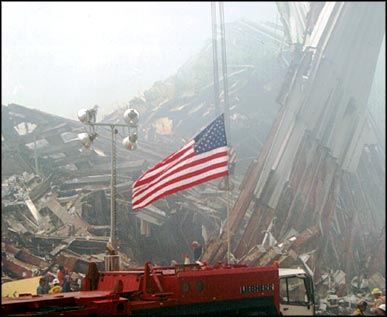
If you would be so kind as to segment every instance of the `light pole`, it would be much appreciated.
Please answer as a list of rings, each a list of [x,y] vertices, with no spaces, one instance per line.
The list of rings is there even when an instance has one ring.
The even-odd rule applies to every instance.
[[[97,135],[95,127],[101,126],[110,127],[111,131],[111,204],[110,213],[111,217],[110,234],[110,245],[108,249],[110,254],[105,259],[105,266],[106,271],[115,270],[119,270],[119,258],[116,252],[117,248],[116,227],[117,221],[116,214],[117,216],[116,205],[116,135],[118,132],[117,127],[125,128],[129,128],[129,136],[123,139],[122,144],[129,150],[135,150],[137,147],[137,125],[139,118],[139,113],[134,109],[127,109],[124,114],[124,119],[128,124],[108,123],[96,123],[97,105],[93,109],[81,109],[78,113],[78,117],[81,122],[90,127],[89,131],[86,133],[80,133],[78,136],[81,142],[86,148],[90,148]]]

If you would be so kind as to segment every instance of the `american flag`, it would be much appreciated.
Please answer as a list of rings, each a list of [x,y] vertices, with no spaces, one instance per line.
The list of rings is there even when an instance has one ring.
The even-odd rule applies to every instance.
[[[142,208],[161,198],[174,193],[214,179],[228,175],[228,151],[224,120],[224,114],[222,114],[187,144],[180,149],[163,160],[151,168],[138,178],[132,186],[132,210]]]

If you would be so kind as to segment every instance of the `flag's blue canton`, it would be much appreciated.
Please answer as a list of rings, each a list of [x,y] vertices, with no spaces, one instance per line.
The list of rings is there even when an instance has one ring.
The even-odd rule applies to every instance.
[[[227,145],[227,141],[226,137],[224,121],[224,113],[215,120],[205,129],[198,134],[194,139],[195,141],[194,150],[196,154],[199,154]]]

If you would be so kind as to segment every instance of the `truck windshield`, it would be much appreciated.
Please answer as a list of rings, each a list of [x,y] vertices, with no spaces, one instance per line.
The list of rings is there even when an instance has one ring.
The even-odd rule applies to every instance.
[[[288,277],[284,277],[280,279],[280,301],[282,304],[297,305],[307,305],[313,302],[313,295],[305,277],[292,276]]]

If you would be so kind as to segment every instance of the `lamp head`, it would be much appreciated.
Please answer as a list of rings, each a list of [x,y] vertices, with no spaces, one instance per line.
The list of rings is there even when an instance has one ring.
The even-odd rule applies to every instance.
[[[80,141],[85,148],[90,148],[91,145],[94,140],[97,136],[97,134],[95,133],[91,134],[87,133],[81,133],[77,135]]]
[[[129,125],[133,127],[136,126],[139,120],[139,114],[137,110],[130,108],[131,109],[127,109],[124,114],[124,119]]]
[[[88,116],[87,109],[83,109],[79,110],[77,114],[78,118],[81,121],[79,122],[86,123],[88,120]]]
[[[98,111],[98,107],[97,105],[90,109],[82,109],[78,111],[78,119],[83,123],[95,123],[96,119],[97,109]]]
[[[123,139],[122,144],[125,148],[129,150],[133,150],[137,149],[137,134],[135,134],[130,136],[129,136]]]

